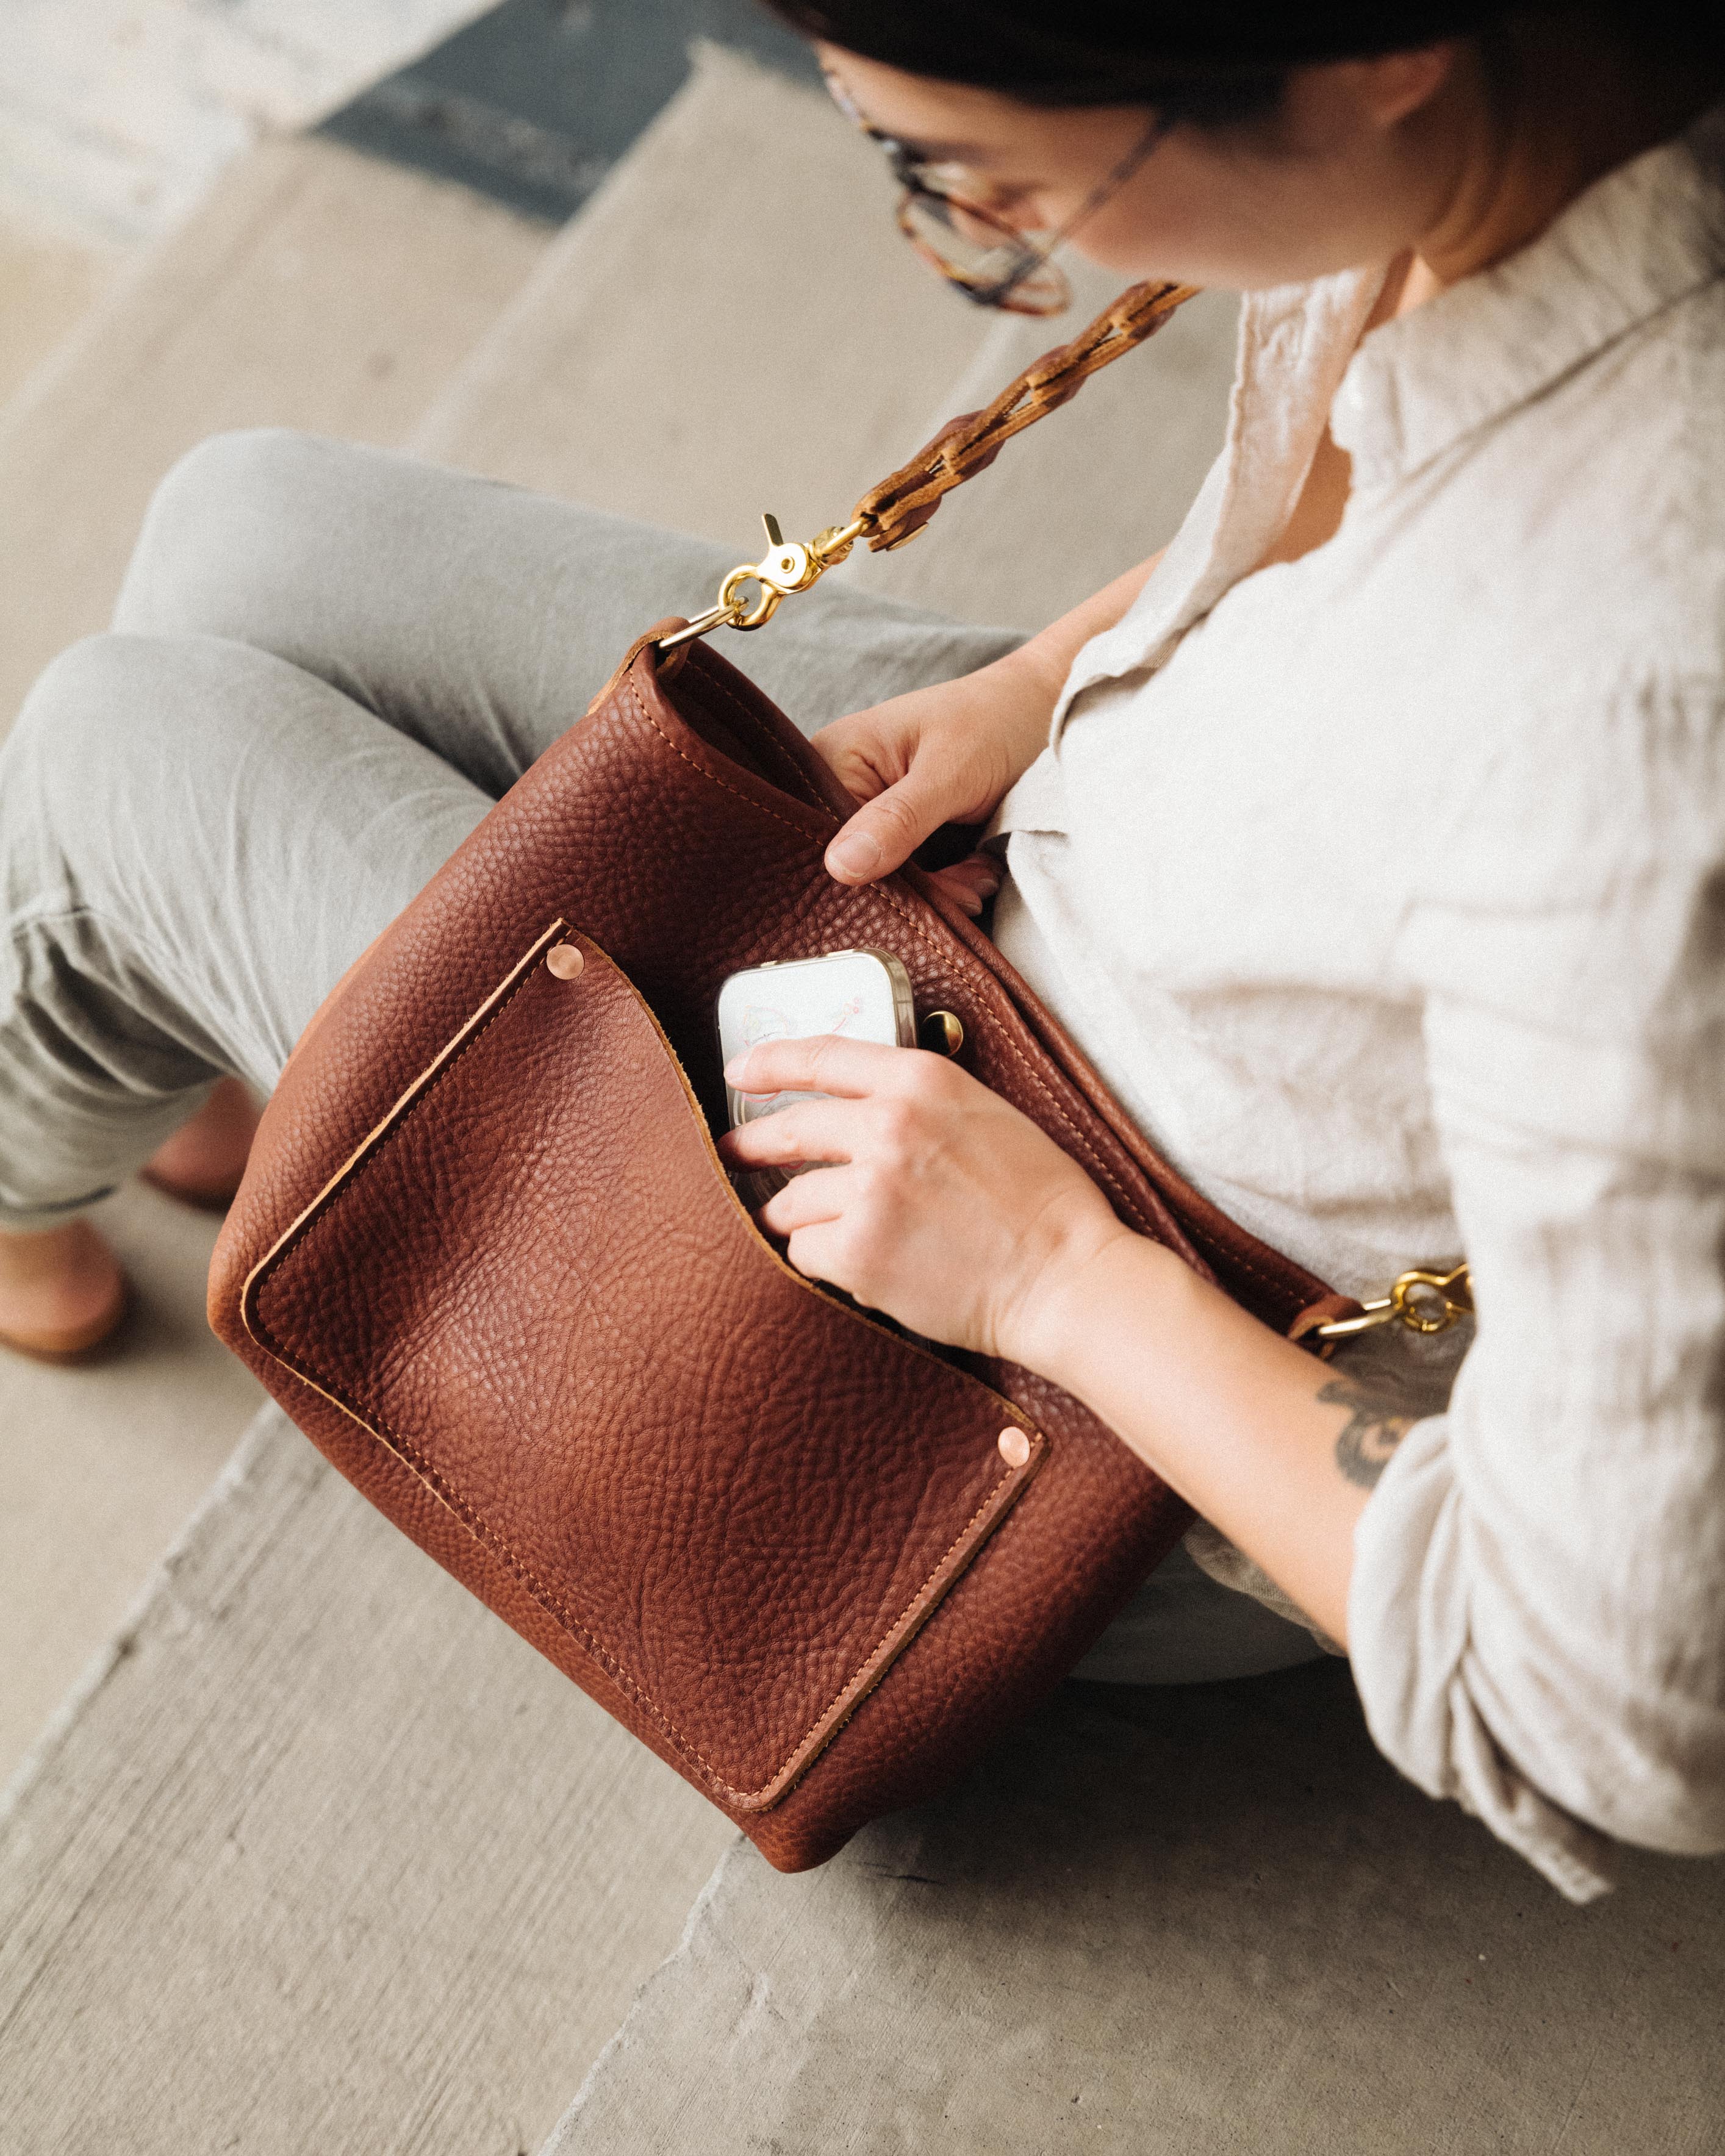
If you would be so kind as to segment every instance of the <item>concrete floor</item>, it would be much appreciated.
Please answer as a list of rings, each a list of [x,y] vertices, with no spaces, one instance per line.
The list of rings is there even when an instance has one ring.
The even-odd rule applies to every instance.
[[[573,216],[688,78],[697,39],[745,51],[779,71],[814,85],[819,75],[808,45],[752,0],[503,0],[433,51],[372,86],[324,123],[325,134],[399,163],[460,181],[511,206],[557,223]]]
[[[121,268],[124,249],[44,228],[39,222],[10,208],[0,207],[0,409],[63,343],[109,288]]]
[[[104,626],[149,491],[181,451],[222,427],[280,423],[390,444],[400,443],[536,264],[552,233],[461,188],[364,158],[332,142],[298,140],[254,149],[223,182],[208,213],[164,240],[121,245],[91,238],[71,215],[54,227],[0,199],[0,737],[36,672],[67,642]],[[250,1379],[207,1332],[203,1288],[214,1224],[138,1188],[116,1198],[102,1214],[141,1288],[139,1321],[109,1365],[69,1373],[0,1354],[0,1779],[17,1765],[66,1688],[107,1639],[239,1437],[259,1397]]]
[[[0,211],[39,232],[82,244],[126,248],[162,235],[181,223],[223,167],[266,134],[312,124],[364,87],[484,10],[489,0],[0,0]]]
[[[88,1369],[59,1370],[0,1355],[0,1781],[18,1763],[90,1657],[121,1623],[150,1572],[216,1476],[263,1396],[253,1378],[212,1337],[203,1317],[204,1282],[218,1224],[137,1185],[116,1195],[96,1216],[124,1259],[137,1290],[138,1305],[112,1359]]]

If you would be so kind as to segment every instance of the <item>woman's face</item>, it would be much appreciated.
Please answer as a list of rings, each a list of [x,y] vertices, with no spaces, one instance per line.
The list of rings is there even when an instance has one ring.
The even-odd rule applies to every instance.
[[[1442,218],[1455,192],[1480,115],[1476,67],[1466,46],[1446,44],[1374,59],[1296,69],[1281,108],[1271,119],[1222,130],[1174,126],[1134,173],[1077,226],[1070,244],[1099,265],[1132,277],[1158,277],[1238,290],[1307,279],[1414,249]],[[1143,105],[1042,110],[993,92],[933,81],[824,46],[819,57],[869,123],[933,164],[963,167],[962,192],[1029,233],[1058,230],[1143,137],[1149,117]]]

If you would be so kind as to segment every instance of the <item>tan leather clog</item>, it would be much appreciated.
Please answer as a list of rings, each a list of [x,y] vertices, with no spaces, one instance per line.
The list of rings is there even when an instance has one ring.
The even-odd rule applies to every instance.
[[[223,1216],[229,1210],[239,1188],[239,1181],[237,1178],[218,1188],[201,1190],[172,1180],[146,1167],[137,1171],[138,1180],[176,1203],[207,1214]]]
[[[122,1274],[116,1296],[109,1308],[81,1327],[69,1329],[17,1332],[0,1327],[0,1348],[40,1363],[59,1366],[77,1366],[99,1362],[112,1351],[133,1309],[134,1297],[131,1282]]]

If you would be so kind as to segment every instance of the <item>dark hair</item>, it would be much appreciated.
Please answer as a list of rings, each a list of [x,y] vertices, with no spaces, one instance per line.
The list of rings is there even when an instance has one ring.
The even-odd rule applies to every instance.
[[[1518,8],[1513,0],[766,0],[766,4],[803,33],[911,73],[1005,93],[1029,104],[1054,106],[1153,103],[1171,120],[1223,126],[1273,112],[1296,66],[1412,49],[1448,38],[1494,33]],[[1648,49],[1700,48],[1717,59],[1722,34],[1712,27],[1712,0],[1548,0],[1535,11],[1549,18],[1567,14],[1615,29],[1627,44]]]

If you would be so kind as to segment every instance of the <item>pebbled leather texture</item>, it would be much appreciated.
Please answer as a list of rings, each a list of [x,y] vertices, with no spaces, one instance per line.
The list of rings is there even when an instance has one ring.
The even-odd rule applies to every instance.
[[[894,951],[910,972],[918,1006],[959,1014],[968,1067],[1032,1117],[1090,1172],[1129,1224],[1169,1245],[1280,1331],[1332,1299],[1322,1285],[1225,1220],[1158,1160],[991,943],[916,870],[857,891],[833,884],[820,860],[845,797],[801,734],[732,668],[701,645],[664,665],[644,643],[580,721],[523,778],[336,991],[300,1043],[268,1109],[211,1270],[211,1322],[336,1465],[398,1525],[729,1815],[783,1870],[824,1861],[867,1819],[929,1794],[1067,1672],[1183,1531],[1188,1509],[1080,1404],[1024,1370],[921,1346],[793,1272],[736,1199],[711,1143],[725,1117],[713,1014],[719,983],[739,967],[869,943]],[[559,978],[544,960],[562,942],[583,955],[577,978]],[[996,1441],[1011,1426],[1029,1439],[1029,1460],[1009,1467]]]

